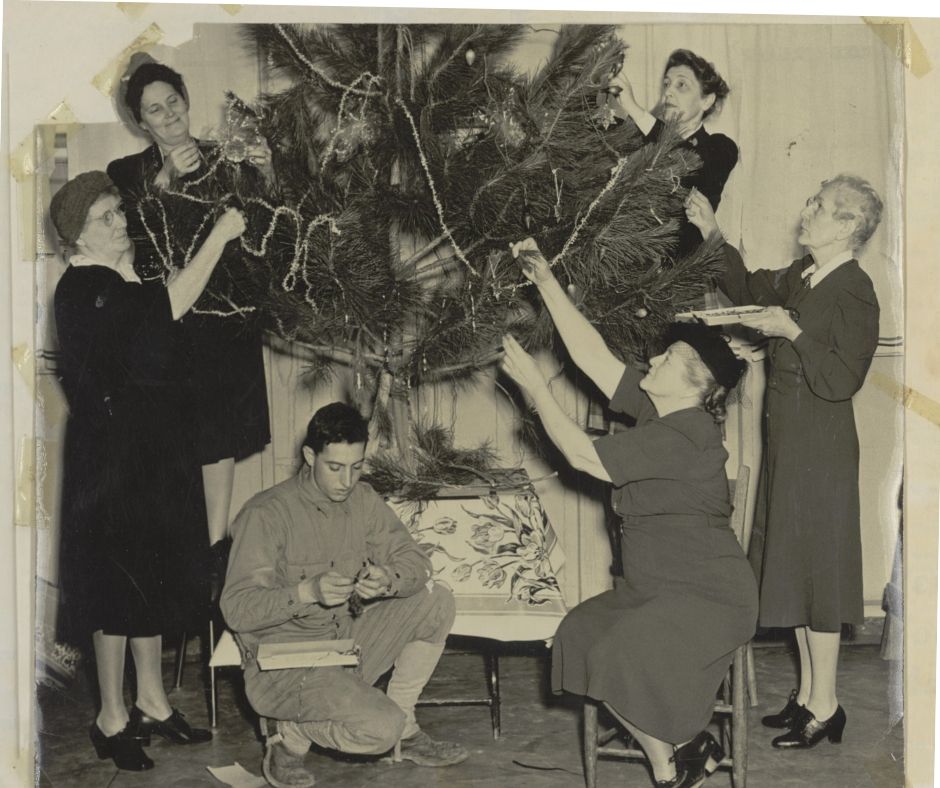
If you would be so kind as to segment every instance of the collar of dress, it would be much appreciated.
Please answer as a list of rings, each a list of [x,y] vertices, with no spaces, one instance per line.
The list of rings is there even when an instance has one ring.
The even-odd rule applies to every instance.
[[[840,266],[855,259],[852,250],[845,250],[838,253],[823,263],[816,262],[808,267],[800,274],[804,281],[809,277],[809,287],[812,288],[816,286],[827,276]]]

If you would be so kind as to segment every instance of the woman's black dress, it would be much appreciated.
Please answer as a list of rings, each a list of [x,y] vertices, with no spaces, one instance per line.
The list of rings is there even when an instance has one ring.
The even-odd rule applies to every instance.
[[[730,664],[735,648],[754,636],[757,613],[757,589],[753,572],[729,524],[730,507],[725,466],[727,458],[719,428],[702,408],[689,408],[660,417],[638,384],[642,374],[628,367],[610,404],[611,409],[637,418],[637,426],[599,439],[593,444],[614,485],[613,507],[622,520],[624,583],[578,605],[562,621],[553,644],[552,683],[555,692],[564,690],[608,703],[618,714],[654,738],[673,743],[686,742],[706,726],[711,717],[717,690]]]
[[[54,307],[60,351],[60,376],[69,404],[64,465],[60,574],[63,607],[59,626],[61,639],[82,643],[99,628],[106,634],[144,637],[167,633],[206,619],[208,591],[202,568],[209,545],[200,466],[195,455],[191,397],[185,385],[179,325],[173,320],[167,292],[161,283],[129,283],[111,268],[95,265],[69,266],[55,290]]]
[[[202,296],[181,322],[193,349],[192,380],[198,424],[198,453],[201,464],[210,464],[229,457],[240,460],[262,450],[271,440],[261,335],[248,316],[209,314],[232,310],[227,302],[212,299],[212,292],[222,291],[238,306],[250,306],[250,298],[238,291],[238,282],[251,274],[236,244],[228,244]],[[205,220],[207,212],[225,195],[261,196],[263,178],[250,166],[218,165],[220,153],[216,144],[198,142],[203,162],[198,170],[181,177],[171,193],[160,192],[152,185],[163,164],[157,145],[110,163],[107,172],[122,194],[128,223],[128,232],[135,245],[135,269],[142,280],[164,279],[168,273],[159,253],[167,253],[161,243],[162,234],[153,230],[159,226],[153,214],[149,233],[137,208],[142,204],[144,214],[158,210],[150,197],[156,197],[168,208],[174,265],[180,265],[187,249],[197,248],[213,223]]]

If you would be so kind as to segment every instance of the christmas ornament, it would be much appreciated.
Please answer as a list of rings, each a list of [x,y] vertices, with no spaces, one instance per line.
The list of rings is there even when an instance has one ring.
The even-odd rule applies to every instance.
[[[646,318],[649,314],[647,309],[645,307],[641,307],[636,309],[634,313],[637,318],[642,319]]]
[[[468,47],[465,53],[465,59],[468,66],[472,66],[475,61],[476,57],[476,52],[472,48]]]

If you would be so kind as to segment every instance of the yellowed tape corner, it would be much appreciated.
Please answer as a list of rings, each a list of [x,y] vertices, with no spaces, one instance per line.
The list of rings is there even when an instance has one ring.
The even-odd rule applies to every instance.
[[[25,343],[21,343],[12,348],[11,355],[13,364],[28,387],[31,396],[35,394],[35,356]]]
[[[940,427],[940,403],[910,387],[902,385],[898,381],[883,373],[873,372],[869,379],[873,384],[884,391],[895,400],[902,404],[904,408],[910,410],[934,424]]]
[[[162,30],[156,23],[153,23],[120,53],[100,72],[93,78],[92,83],[100,92],[109,97],[113,95],[116,86],[119,82],[133,54],[151,47],[161,41],[164,34]]]
[[[17,461],[16,482],[14,509],[15,525],[25,527],[32,527],[35,523],[35,498],[36,482],[35,443],[31,438],[23,437],[20,441]]]
[[[11,174],[18,183],[22,183],[28,179],[32,178],[36,171],[36,156],[34,135],[30,133],[22,140],[10,154],[9,163]]]
[[[242,6],[239,4],[220,4],[220,7],[227,13],[232,16],[237,15],[242,10]]]
[[[78,120],[67,103],[63,100],[48,116],[49,121],[58,125],[72,125],[79,124]]]
[[[140,17],[149,5],[148,3],[134,3],[118,2],[117,5],[118,9],[120,10],[131,19],[135,19]]]
[[[921,78],[933,69],[927,51],[908,18],[898,17],[861,17],[869,28],[892,51],[902,64],[906,68],[915,76]]]

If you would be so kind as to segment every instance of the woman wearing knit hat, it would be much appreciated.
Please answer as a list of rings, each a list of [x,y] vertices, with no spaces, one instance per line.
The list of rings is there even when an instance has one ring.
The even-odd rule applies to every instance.
[[[565,293],[531,238],[513,246],[513,255],[521,255],[526,277],[536,285],[572,358],[610,400],[610,409],[635,417],[637,426],[593,441],[559,406],[534,361],[511,336],[504,337],[504,369],[533,400],[547,433],[574,468],[613,484],[613,508],[622,519],[624,583],[577,606],[564,619],[553,642],[552,687],[602,701],[647,752],[657,786],[696,788],[724,757],[719,743],[704,729],[710,719],[717,691],[738,646],[748,642],[756,628],[757,590],[753,574],[729,524],[730,506],[720,426],[727,394],[736,384],[744,368],[722,336],[700,325],[675,326],[665,352],[653,358],[645,375],[620,361]]]
[[[54,195],[49,213],[69,255],[67,268],[56,288],[54,306],[60,354],[59,373],[69,406],[64,469],[61,549],[62,637],[82,643],[92,638],[102,707],[89,732],[99,758],[112,758],[119,769],[142,771],[154,766],[142,749],[153,731],[176,743],[200,743],[212,738],[208,730],[192,729],[169,703],[161,681],[161,634],[204,614],[206,589],[193,558],[205,550],[206,530],[201,478],[192,443],[191,409],[183,387],[178,321],[202,291],[226,244],[244,232],[244,217],[232,208],[220,216],[190,265],[169,279],[168,284],[141,282],[133,270],[134,254],[117,190],[105,172],[93,171],[74,177]],[[128,640],[136,667],[137,698],[130,716],[123,702],[124,659]]]

